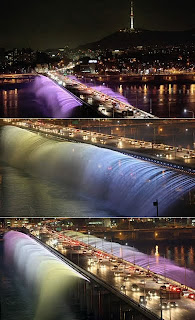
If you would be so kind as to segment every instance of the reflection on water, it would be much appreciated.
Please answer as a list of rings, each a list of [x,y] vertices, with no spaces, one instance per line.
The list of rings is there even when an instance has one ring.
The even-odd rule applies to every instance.
[[[64,186],[57,185],[54,183],[42,180],[26,175],[22,172],[13,168],[2,165],[0,167],[0,208],[1,216],[13,216],[17,217],[26,216],[56,216],[71,217],[110,216],[111,214],[102,204],[93,202],[93,204],[90,199],[83,197]]]
[[[19,117],[23,118],[34,117],[42,117],[47,115],[43,105],[42,105],[40,101],[37,101],[35,95],[31,89],[33,84],[34,83],[24,83],[20,84],[14,84],[10,86],[5,85],[5,86],[0,88],[0,117]]]
[[[158,257],[160,256],[172,261],[176,262],[177,265],[185,268],[185,267],[195,271],[195,262],[194,253],[195,251],[194,242],[191,240],[183,242],[179,240],[180,244],[171,243],[167,244],[168,240],[167,242],[158,243],[158,245],[156,245],[145,243],[140,245],[140,244],[135,243],[135,247],[147,254]],[[158,251],[158,255],[156,254]]]
[[[185,109],[195,112],[195,84],[188,84],[184,85],[180,84],[165,84],[161,85],[147,84],[122,84],[118,85],[114,83],[105,83],[105,87],[111,88],[113,91],[118,92],[126,98],[130,104],[141,109],[145,111],[153,114],[158,117],[165,118],[171,117],[172,118],[178,117],[179,118],[188,117],[192,117],[192,112],[185,113],[184,110]],[[93,83],[88,82],[90,86],[97,86],[97,84],[93,79]],[[81,81],[86,83],[86,80]]]
[[[147,84],[144,85],[123,85],[119,87],[118,86],[112,87],[116,90],[124,95],[132,105],[133,105],[148,112],[150,112],[159,117],[192,117],[192,112],[186,113],[184,112],[184,108],[195,112],[195,84],[180,85],[176,84],[155,85]]]
[[[5,118],[6,116],[7,118],[10,111],[13,115],[14,116],[12,117],[17,116],[18,98],[18,89],[16,88],[17,89],[6,90],[8,91],[4,90],[2,92],[2,98],[3,104],[4,114]]]
[[[195,84],[188,84],[184,85],[180,84],[166,84],[162,85],[144,84],[129,85],[125,84],[104,84],[108,87],[124,96],[128,101],[131,104],[147,112],[150,112],[159,117],[192,117],[192,112],[185,113],[184,109],[195,112]],[[36,99],[35,88],[32,81],[31,83],[20,84],[18,87],[14,83],[11,87],[5,86],[0,88],[0,117],[51,117],[52,115],[50,111],[45,107],[42,99]],[[78,109],[75,113],[75,117],[95,117],[94,112],[90,113],[84,109],[80,110]],[[100,84],[90,82],[89,86],[96,86]]]

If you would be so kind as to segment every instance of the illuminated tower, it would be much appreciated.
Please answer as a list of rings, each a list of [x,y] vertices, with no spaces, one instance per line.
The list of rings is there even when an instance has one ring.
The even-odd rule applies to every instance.
[[[134,30],[134,12],[133,1],[131,1],[130,6],[130,30]]]

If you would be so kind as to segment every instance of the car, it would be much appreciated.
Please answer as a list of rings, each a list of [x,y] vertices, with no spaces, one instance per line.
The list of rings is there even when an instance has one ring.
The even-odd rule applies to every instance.
[[[195,294],[194,293],[190,293],[188,296],[188,298],[195,300]]]
[[[172,285],[169,286],[170,291],[175,292],[181,292],[182,290],[180,287]]]
[[[152,299],[152,296],[151,295],[147,293],[146,295],[146,299],[149,301],[153,300]]]
[[[171,301],[170,303],[170,307],[173,308],[174,308],[178,307],[178,303],[174,301]]]
[[[157,291],[153,289],[149,291],[148,290],[148,294],[154,297],[157,297],[158,295]]]
[[[148,273],[146,275],[147,278],[151,278],[152,276],[152,274]]]
[[[141,284],[145,284],[147,282],[143,279],[141,280],[140,281]]]
[[[156,281],[156,283],[160,283],[159,284],[163,283],[163,280],[159,278],[157,278]]]
[[[188,297],[191,292],[188,290],[183,290],[182,293],[183,296],[186,297],[184,296]]]
[[[140,290],[139,286],[136,284],[132,284],[131,289],[131,290],[135,292],[139,292]]]
[[[148,305],[147,304],[147,298],[144,296],[140,296],[139,301],[140,304],[144,306]]]
[[[192,156],[188,154],[184,154],[183,157],[185,159],[190,159],[191,157]]]
[[[121,291],[125,291],[126,287],[125,285],[121,285],[120,289]]]
[[[124,265],[120,265],[119,264],[118,269],[123,270],[124,269]]]
[[[170,309],[170,304],[167,302],[165,301],[160,304],[161,309],[165,310]]]
[[[118,266],[116,265],[114,265],[113,268],[113,270],[118,270]]]
[[[158,154],[156,154],[156,156],[162,158],[162,157],[166,157],[166,154],[162,153]]]
[[[165,282],[163,285],[167,287],[171,286],[170,285],[170,283],[169,282]]]
[[[140,275],[145,275],[145,271],[144,270],[140,270]]]
[[[167,288],[166,285],[162,285],[161,287],[160,285],[160,290],[165,290],[165,292]]]
[[[140,274],[140,269],[136,268],[134,272],[138,274]]]

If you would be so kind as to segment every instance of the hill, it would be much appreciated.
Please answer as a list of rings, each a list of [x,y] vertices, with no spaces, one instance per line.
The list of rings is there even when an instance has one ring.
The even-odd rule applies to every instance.
[[[134,46],[157,45],[178,45],[190,43],[195,43],[195,29],[184,31],[159,31],[141,30],[137,30],[130,32],[124,29],[116,32],[110,35],[105,37],[99,41],[91,43],[86,44],[79,47],[79,49],[90,49],[94,50],[99,49],[124,49],[129,48]]]

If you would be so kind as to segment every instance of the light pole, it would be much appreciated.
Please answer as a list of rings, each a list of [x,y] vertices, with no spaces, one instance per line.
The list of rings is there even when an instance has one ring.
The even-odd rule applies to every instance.
[[[192,113],[192,118],[195,118],[195,114],[194,111],[190,110],[184,109],[184,113]]]
[[[90,231],[88,231],[88,247],[89,245],[89,239]]]
[[[153,206],[155,206],[157,210],[156,213],[157,218],[159,216],[158,207],[158,200],[157,200],[153,202]]]
[[[103,252],[104,250],[104,240],[106,240],[106,239],[105,235],[103,239],[102,238],[103,242],[102,245],[103,243]]]

